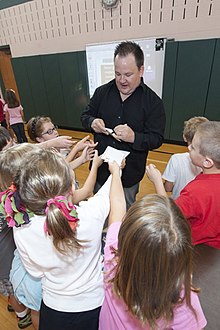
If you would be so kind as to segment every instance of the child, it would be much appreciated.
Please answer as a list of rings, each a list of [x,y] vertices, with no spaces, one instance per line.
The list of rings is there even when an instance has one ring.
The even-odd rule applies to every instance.
[[[31,140],[38,143],[44,143],[49,141],[59,136],[56,126],[52,122],[50,117],[39,116],[33,117],[29,120],[27,124],[27,128],[28,134]],[[97,144],[90,140],[88,135],[85,138],[81,140],[75,145],[71,151],[66,149],[60,149],[60,151],[66,158],[67,162],[69,162],[72,169],[76,169],[77,167],[90,160],[91,160],[90,155],[90,151],[94,149]],[[75,158],[79,152],[85,149],[87,146],[86,152],[82,153],[82,155],[76,159]]]
[[[201,172],[201,168],[196,166],[192,163],[190,159],[189,152],[184,152],[186,153],[173,154],[167,164],[166,168],[162,176],[162,177],[165,180],[164,185],[166,192],[172,192],[173,199],[175,199],[180,195],[180,191]],[[202,123],[208,121],[208,119],[204,117],[194,117],[184,122],[183,138],[185,142],[186,142],[188,146],[192,143],[192,140],[198,126]]]
[[[0,271],[1,293],[8,296],[10,300],[9,311],[10,309],[10,304],[15,311],[18,318],[18,324],[19,328],[24,328],[28,327],[31,323],[31,316],[26,307],[30,307],[25,301],[20,299],[18,300],[12,283],[9,276],[14,255],[15,247],[13,236],[12,228],[8,227],[5,217],[1,212],[0,229]],[[22,149],[22,153],[19,158],[14,157],[16,154],[9,151],[14,149],[12,148],[5,151],[0,154],[0,184],[1,190],[6,189],[12,181],[12,173],[14,177],[17,167],[17,162],[19,162],[22,156],[34,148],[36,146],[27,144],[24,144],[13,147]],[[11,157],[7,157],[7,153],[11,153]],[[4,158],[4,162],[1,162],[1,158]],[[18,150],[17,155],[18,156]]]
[[[199,125],[193,138],[192,144],[188,146],[191,160],[194,165],[201,167],[202,172],[181,191],[180,195],[175,201],[182,211],[191,226],[192,234],[193,244],[206,244],[215,248],[220,249],[220,225],[219,221],[220,217],[220,206],[219,202],[220,190],[220,122],[212,121],[209,122],[205,122]],[[146,169],[146,173],[150,180],[154,183],[157,194],[158,193],[165,196],[166,194],[160,173],[152,163]]]
[[[97,329],[99,313],[104,296],[100,254],[102,228],[109,211],[109,193],[111,177],[95,196],[75,207],[71,203],[71,196],[73,192],[72,182],[73,178],[71,169],[63,160],[62,156],[49,150],[29,152],[28,159],[22,160],[20,172],[15,184],[19,189],[16,198],[20,197],[23,208],[24,217],[27,224],[20,227],[14,227],[14,238],[23,263],[31,276],[42,278],[43,300],[40,313],[40,330],[60,329],[64,330],[70,327],[78,329]],[[101,161],[96,153],[93,162],[97,167]],[[30,211],[35,215],[28,221]],[[10,219],[15,219],[13,213]]]
[[[5,116],[7,124],[7,128],[10,129],[10,127],[12,128],[17,138],[17,142],[20,143],[27,142],[27,138],[25,134],[24,129],[23,118],[24,120],[23,108],[20,104],[19,100],[17,98],[15,93],[12,89],[8,89],[7,91],[6,89],[5,99],[6,103],[4,107]]]
[[[117,190],[111,190],[111,209],[105,249],[105,298],[101,310],[100,317],[99,330],[148,330],[152,329],[201,330],[207,324],[201,308],[197,295],[191,286],[191,269],[192,251],[190,229],[181,212],[172,200],[158,195],[148,195],[133,204],[125,216],[121,224],[121,220],[125,212],[125,204],[122,187],[119,180]]]
[[[31,309],[31,314],[33,326],[38,330],[38,319],[39,317],[37,311],[39,311],[42,297],[41,292],[41,285],[39,279],[35,279],[29,275],[27,273],[22,265],[18,252],[16,250],[14,259],[12,265],[12,269],[10,277],[15,293],[19,301]],[[15,179],[16,174],[20,168],[20,164],[25,155],[28,157],[28,152],[37,149],[38,145],[23,143],[24,144],[17,145],[0,154],[0,184],[1,190],[7,189]],[[82,200],[89,197],[92,193],[94,185],[96,180],[97,170],[96,164],[94,163],[83,187],[74,192],[72,199],[73,203],[78,203]]]

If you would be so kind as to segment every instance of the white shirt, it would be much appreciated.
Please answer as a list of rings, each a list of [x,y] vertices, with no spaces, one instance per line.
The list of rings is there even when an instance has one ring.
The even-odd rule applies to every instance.
[[[184,153],[181,153],[172,155],[170,159],[162,176],[163,179],[168,181],[174,183],[172,194],[173,199],[175,199],[179,196],[182,189],[199,174],[202,172],[201,168],[196,166],[192,163],[188,152]]]
[[[77,231],[77,239],[87,241],[82,243],[83,247],[79,252],[75,250],[67,255],[63,255],[56,250],[52,242],[52,238],[44,233],[44,228],[45,216],[34,216],[29,224],[18,228],[14,227],[14,237],[22,262],[29,273],[33,276],[42,278],[43,300],[46,305],[51,308],[59,311],[72,312],[80,312],[94,309],[101,306],[104,298],[103,277],[101,269],[101,259],[100,255],[101,245],[101,235],[104,223],[108,215],[110,206],[109,195],[111,180],[111,176],[96,195],[86,201],[81,202],[77,209],[79,220]]]

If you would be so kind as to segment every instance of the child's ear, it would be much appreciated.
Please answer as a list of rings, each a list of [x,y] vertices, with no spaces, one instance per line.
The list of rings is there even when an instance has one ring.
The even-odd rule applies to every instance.
[[[214,163],[212,159],[207,157],[205,157],[203,161],[203,167],[207,169],[211,168],[212,166],[213,168]]]

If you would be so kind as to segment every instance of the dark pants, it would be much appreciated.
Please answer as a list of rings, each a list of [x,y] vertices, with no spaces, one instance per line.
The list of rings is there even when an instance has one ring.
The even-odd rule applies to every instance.
[[[101,307],[95,309],[90,311],[80,312],[62,312],[54,310],[48,307],[42,302],[40,312],[40,319],[39,330],[98,330],[99,320],[99,315]]]
[[[15,133],[15,134],[17,138],[17,142],[19,143],[28,142],[27,138],[24,131],[24,124],[22,123],[18,123],[16,124],[12,124],[11,127]]]

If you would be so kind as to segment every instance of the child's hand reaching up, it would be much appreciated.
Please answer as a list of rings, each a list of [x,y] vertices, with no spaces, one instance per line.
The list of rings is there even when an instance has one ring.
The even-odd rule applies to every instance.
[[[108,162],[108,165],[110,173],[113,175],[118,173],[120,176],[121,170],[121,169],[117,162],[115,161],[111,162]]]
[[[103,162],[103,161],[99,155],[98,157],[98,151],[94,149],[91,149],[91,153],[92,159],[91,157],[92,161],[92,167],[98,168]]]
[[[164,188],[162,177],[161,173],[160,172],[156,167],[154,164],[148,164],[150,165],[146,166],[146,174],[150,181],[154,184],[156,192],[156,193],[160,194],[164,196],[167,196],[166,192]]]
[[[95,148],[97,146],[98,142],[96,143],[95,144],[93,140],[91,140],[89,135],[88,135],[82,139],[78,142],[77,141],[76,145],[73,147],[76,148],[77,152],[84,150],[87,146],[90,148]]]
[[[150,165],[146,166],[146,174],[150,181],[154,183],[155,184],[157,182],[162,180],[162,176],[160,172],[156,167],[154,164],[148,164]]]

